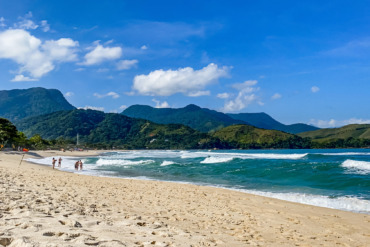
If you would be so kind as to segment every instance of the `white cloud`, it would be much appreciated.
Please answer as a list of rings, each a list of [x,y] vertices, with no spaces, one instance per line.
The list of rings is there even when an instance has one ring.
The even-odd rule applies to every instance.
[[[48,32],[50,30],[50,26],[47,22],[46,20],[42,20],[41,23],[41,27],[44,32]]]
[[[156,103],[155,109],[156,108],[170,108],[169,104],[165,101],[161,103],[159,100],[153,99],[151,100]]]
[[[188,94],[189,97],[193,97],[206,96],[210,95],[210,91],[206,90],[208,91],[202,91],[192,92]]]
[[[222,107],[222,111],[227,112],[232,112],[239,111],[245,108],[252,103],[256,101],[258,101],[258,103],[258,104],[263,105],[263,102],[259,101],[258,100],[258,97],[253,93],[259,90],[259,88],[253,87],[257,84],[257,80],[249,80],[242,83],[238,83],[233,85],[234,89],[240,90],[238,94],[234,99],[226,101],[223,108]]]
[[[143,45],[143,47],[142,45],[140,49],[143,50],[147,50],[149,48],[145,45]]]
[[[368,56],[370,49],[370,38],[368,37],[362,39],[352,40],[341,46],[327,51],[324,51],[323,54],[328,56],[341,57],[355,57]]]
[[[38,81],[38,79],[27,77],[23,76],[25,75],[19,74],[21,75],[17,75],[10,81],[14,82],[27,81]]]
[[[94,42],[97,44],[96,47],[90,47],[91,51],[84,56],[85,60],[82,64],[87,66],[99,64],[105,61],[114,60],[118,59],[121,57],[122,53],[122,48],[120,47],[104,47],[98,43]]]
[[[72,92],[67,92],[66,94],[65,92],[65,97],[71,97],[75,94]]]
[[[226,93],[221,93],[217,94],[217,97],[222,99],[226,99],[232,96],[231,95],[231,94],[224,92]]]
[[[7,25],[6,26],[4,17],[0,17],[0,27],[6,27]]]
[[[131,68],[136,66],[138,62],[138,60],[134,59],[136,60],[122,60],[117,63],[117,69],[120,70],[127,70]]]
[[[351,124],[370,124],[370,120],[363,119],[351,118],[352,119],[342,120],[337,120],[333,119],[327,120],[321,120],[311,119],[309,123],[309,124],[322,128],[329,128],[340,127]]]
[[[85,70],[85,68],[84,68],[78,68],[73,71],[80,72]]]
[[[244,90],[244,91],[246,90],[250,92],[254,91],[256,89],[252,87],[254,86],[258,83],[257,80],[248,80],[242,83],[237,83],[232,85],[232,87],[241,91]]]
[[[90,106],[86,106],[84,107],[78,107],[78,109],[89,110],[87,109],[99,111],[104,111],[104,107],[98,107]]]
[[[128,108],[126,105],[122,105],[118,108],[121,110],[124,110]]]
[[[15,28],[24,29],[31,29],[33,30],[38,28],[38,25],[36,24],[31,20],[25,20],[27,19],[23,20],[15,25],[17,27]]]
[[[277,93],[275,93],[271,98],[272,100],[276,100],[281,98],[283,96],[281,94]]]
[[[72,61],[77,59],[76,50],[78,43],[68,38],[64,38],[57,40],[47,40],[43,44],[41,40],[33,36],[27,31],[20,29],[10,29],[0,33],[0,59],[9,59],[14,61],[20,65],[19,73],[28,72],[32,77],[39,78],[51,71],[55,68],[55,63]]]
[[[45,41],[45,42],[42,46],[42,47],[44,51],[47,56],[53,58],[53,60],[63,61],[64,62],[73,61],[77,60],[76,47],[78,47],[79,43],[69,38],[62,38],[58,40],[51,40]]]
[[[118,94],[114,92],[110,92],[106,94],[106,97],[111,97],[115,99],[119,98],[120,97],[119,94]]]
[[[32,12],[28,12],[24,17],[19,17],[20,21],[19,22],[14,24],[15,29],[16,28],[23,29],[28,30],[26,29],[31,29],[33,30],[38,28],[39,26],[33,22],[33,21],[29,19],[32,18]]]
[[[135,76],[132,89],[143,95],[148,95],[169,96],[178,93],[182,93],[186,95],[190,95],[198,92],[221,77],[227,76],[229,68],[225,66],[220,68],[215,64],[212,63],[207,66],[199,70],[195,70],[191,67],[181,68],[177,70],[156,70],[151,72],[147,75],[139,75]]]
[[[104,73],[109,72],[109,69],[107,68],[100,68],[96,70],[98,73]]]
[[[102,94],[94,93],[93,95],[98,98],[113,97],[111,98],[116,99],[120,97],[119,94],[118,94],[115,92],[110,92],[106,94]]]
[[[316,86],[312,86],[314,87],[311,87],[311,92],[316,93],[321,90],[320,89],[320,88]]]

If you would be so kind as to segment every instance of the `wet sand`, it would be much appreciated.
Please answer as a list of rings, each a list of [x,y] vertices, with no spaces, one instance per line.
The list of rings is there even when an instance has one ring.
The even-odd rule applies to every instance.
[[[288,202],[223,189],[176,183],[96,177],[64,172],[45,166],[32,164],[24,161],[19,165],[23,153],[13,152],[0,152],[0,246],[219,246],[370,246],[370,216],[366,215]],[[26,153],[25,158],[39,158],[53,156],[77,156],[96,155],[96,152],[65,152],[47,151]]]

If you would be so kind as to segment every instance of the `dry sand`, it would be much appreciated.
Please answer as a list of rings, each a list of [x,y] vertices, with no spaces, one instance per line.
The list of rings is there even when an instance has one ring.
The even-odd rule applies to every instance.
[[[49,167],[24,162],[19,166],[22,154],[14,152],[0,152],[0,246],[250,246],[370,246],[370,215],[365,215],[293,203],[226,190],[200,186],[161,182],[87,176],[54,170]],[[71,154],[76,156],[93,155],[92,152],[65,153],[49,151],[47,152],[30,152],[24,158],[31,158]]]

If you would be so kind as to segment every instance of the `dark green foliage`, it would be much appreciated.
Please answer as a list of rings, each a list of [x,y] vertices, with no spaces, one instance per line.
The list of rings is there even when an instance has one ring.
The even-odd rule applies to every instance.
[[[8,120],[3,118],[0,118],[0,145],[4,146],[10,141],[17,137],[17,130],[15,126]]]
[[[338,128],[334,128],[322,129],[314,131],[306,132],[298,134],[299,136],[312,139],[312,148],[355,148],[370,147],[370,124],[352,124]]]
[[[285,125],[277,121],[270,116],[265,113],[241,113],[237,114],[226,114],[229,116],[234,119],[240,120],[245,122],[246,124],[254,126],[259,128],[273,130],[278,130],[293,134],[296,134],[302,132],[309,131],[318,130],[319,128],[309,125],[300,123],[297,124]]]
[[[39,133],[43,138],[50,140],[55,139],[59,140],[76,141],[76,137],[78,132],[80,142],[86,145],[97,147],[110,148],[117,148],[140,149],[144,148],[159,149],[189,149],[218,147],[220,143],[218,140],[185,126],[176,124],[166,125],[156,124],[146,120],[130,118],[120,114],[106,113],[90,110],[74,110],[70,111],[62,111],[35,117],[25,119],[17,123],[18,128],[24,131],[27,136],[32,136]]]
[[[264,148],[292,148],[290,149],[299,148],[310,148],[310,141],[307,137],[306,139],[290,134],[279,131],[273,130],[260,129],[249,125],[234,125],[222,129],[213,133],[213,136],[218,138],[223,141],[229,143],[229,146],[233,148],[249,149]]]
[[[0,91],[0,116],[8,119],[13,122],[30,116],[35,116],[62,110],[70,110],[76,108],[67,102],[61,92],[55,89],[33,88],[28,89],[20,90],[19,89],[13,90],[4,90]]]
[[[237,120],[231,118],[225,114],[215,111],[204,108],[201,108],[192,104],[182,108],[175,109],[171,108],[154,108],[149,106],[143,105],[135,105],[131,106],[121,113],[130,117],[144,119],[157,123],[166,124],[181,124],[185,125],[202,132],[208,132],[220,129],[227,126],[244,123],[244,122]]]
[[[338,128],[332,128],[322,129],[314,131],[311,131],[298,134],[299,136],[304,137],[309,137],[316,141],[323,142],[323,141],[327,141],[339,139],[346,139],[351,137],[353,138],[366,139],[370,139],[370,124],[350,124],[352,125],[348,125]]]
[[[274,130],[278,130],[293,134],[311,130],[316,130],[319,128],[304,124],[299,124],[285,125],[277,121],[265,113],[250,113],[230,114],[226,114],[205,108],[201,108],[192,104],[182,108],[175,109],[171,108],[155,108],[144,105],[134,105],[126,109],[122,114],[131,117],[144,119],[158,123],[167,124],[174,123],[183,124],[202,132],[212,132],[231,125],[240,124],[245,124],[254,126],[260,128]]]

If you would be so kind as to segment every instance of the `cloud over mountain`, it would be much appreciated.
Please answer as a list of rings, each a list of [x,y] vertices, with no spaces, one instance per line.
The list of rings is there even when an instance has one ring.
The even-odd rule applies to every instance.
[[[228,75],[229,66],[219,67],[215,64],[212,63],[207,66],[199,70],[195,70],[190,67],[180,68],[176,70],[156,70],[151,72],[147,75],[138,75],[134,78],[133,89],[142,95],[163,96],[167,96],[180,93],[190,96],[197,96],[206,95],[203,90],[207,86],[216,81],[220,78]]]

